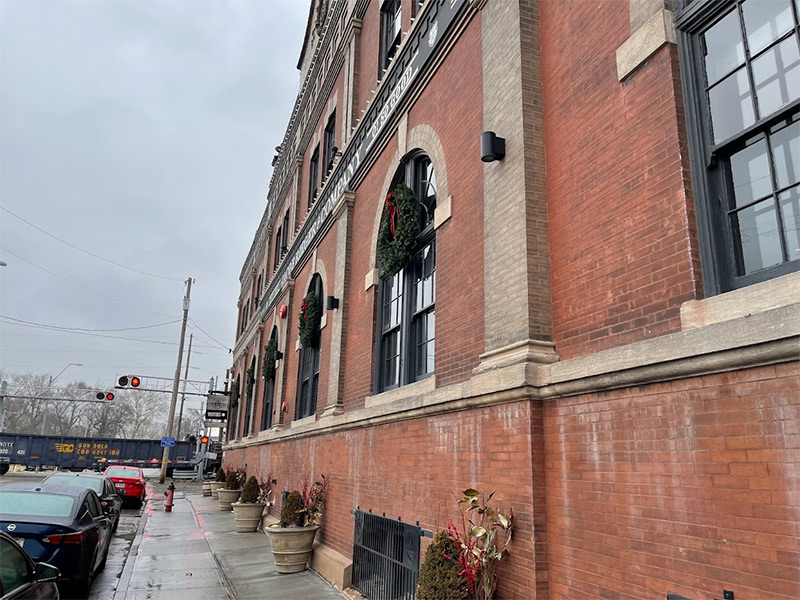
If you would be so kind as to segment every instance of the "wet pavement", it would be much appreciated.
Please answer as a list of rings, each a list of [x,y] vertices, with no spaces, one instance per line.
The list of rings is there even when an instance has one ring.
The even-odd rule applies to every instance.
[[[112,600],[177,599],[206,600],[292,600],[341,600],[341,594],[311,570],[291,575],[281,575],[277,573],[267,537],[263,532],[236,533],[233,513],[220,511],[218,500],[202,496],[201,485],[190,482],[175,482],[176,490],[173,512],[164,512],[163,485],[154,485],[143,518],[143,524],[132,545],[129,557]]]

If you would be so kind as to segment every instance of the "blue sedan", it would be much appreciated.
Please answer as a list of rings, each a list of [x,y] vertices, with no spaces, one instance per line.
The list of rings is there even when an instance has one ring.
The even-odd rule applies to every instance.
[[[0,488],[0,530],[14,538],[34,561],[48,563],[60,570],[59,587],[69,586],[69,596],[88,597],[92,578],[105,567],[112,533],[112,522],[103,512],[101,503],[96,493],[90,489],[74,487],[48,487],[33,483],[13,483]]]

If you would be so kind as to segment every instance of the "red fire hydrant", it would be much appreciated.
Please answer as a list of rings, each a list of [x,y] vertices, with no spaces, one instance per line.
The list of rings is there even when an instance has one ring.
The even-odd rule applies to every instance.
[[[165,512],[172,512],[174,494],[175,490],[174,482],[171,482],[167,489],[164,493],[166,497]]]

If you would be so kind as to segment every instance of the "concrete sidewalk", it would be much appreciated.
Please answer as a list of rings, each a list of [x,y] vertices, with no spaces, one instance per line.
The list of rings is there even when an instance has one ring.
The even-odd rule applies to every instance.
[[[202,600],[230,599],[293,600],[341,600],[343,596],[311,570],[291,575],[279,575],[276,570],[268,539],[262,532],[236,533],[233,512],[222,512],[216,499],[196,493],[176,492],[173,513],[164,513],[164,497],[154,493],[145,508],[144,523],[132,545],[130,554],[123,571],[113,600],[173,599]]]

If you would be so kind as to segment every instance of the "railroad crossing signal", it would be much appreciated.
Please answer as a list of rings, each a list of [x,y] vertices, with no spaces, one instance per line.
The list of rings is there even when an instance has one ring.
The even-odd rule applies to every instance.
[[[209,439],[208,436],[202,436],[200,442],[201,440],[201,445],[205,446],[206,445],[209,443]]]
[[[110,401],[114,400],[115,396],[116,395],[112,392],[98,392],[95,397],[99,400],[106,400]]]
[[[119,387],[126,388],[128,387],[137,388],[141,385],[141,379],[139,376],[131,375],[124,375],[119,378],[118,383]]]

